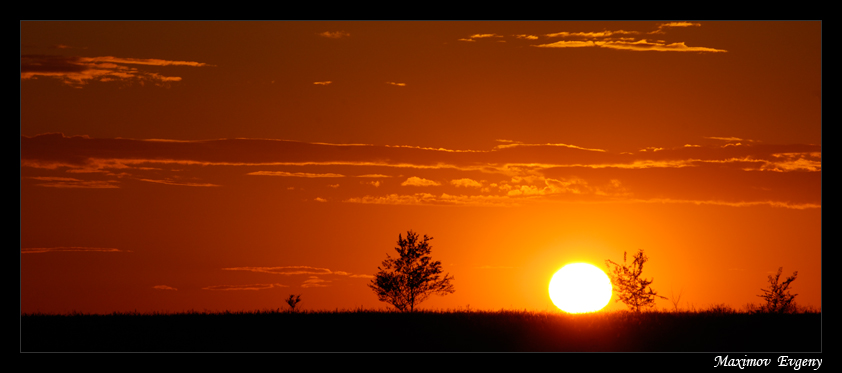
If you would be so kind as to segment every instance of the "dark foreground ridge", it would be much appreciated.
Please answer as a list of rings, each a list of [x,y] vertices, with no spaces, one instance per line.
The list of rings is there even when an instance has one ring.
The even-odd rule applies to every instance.
[[[785,314],[711,313],[619,312],[573,315],[544,312],[509,311],[438,312],[434,311],[403,313],[359,310],[353,311],[288,313],[274,311],[158,314],[118,313],[103,315],[74,314],[70,315],[21,314],[21,352],[565,352],[600,351],[617,352],[705,352],[728,351],[751,352],[821,352],[821,313]]]

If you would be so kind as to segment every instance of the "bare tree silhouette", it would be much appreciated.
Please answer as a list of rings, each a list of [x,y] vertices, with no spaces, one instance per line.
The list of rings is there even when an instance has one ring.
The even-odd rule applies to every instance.
[[[797,271],[793,272],[793,275],[785,279],[783,282],[779,283],[780,277],[782,273],[782,267],[779,267],[776,276],[769,275],[768,280],[770,284],[768,289],[760,289],[764,293],[757,296],[765,299],[766,303],[762,308],[763,312],[778,313],[788,313],[796,311],[793,301],[798,294],[790,294],[789,289],[790,285],[797,277]]]
[[[625,264],[628,253],[624,252],[624,264],[620,265],[610,260],[606,260],[606,265],[610,271],[609,276],[611,279],[612,285],[618,297],[617,301],[621,301],[636,312],[640,312],[641,308],[653,307],[655,304],[655,298],[659,297],[666,300],[667,298],[656,293],[650,286],[655,279],[648,280],[642,277],[643,265],[649,259],[644,254],[641,248],[638,253],[634,255],[634,260],[631,266]],[[612,271],[611,265],[615,266]]]
[[[671,289],[671,296],[670,300],[674,307],[674,312],[678,313],[678,304],[683,293],[683,287],[682,289],[677,297],[675,297]]]
[[[409,229],[406,240],[399,235],[398,245],[395,249],[399,254],[399,258],[391,258],[387,253],[387,258],[382,263],[382,268],[378,267],[379,271],[372,280],[369,286],[377,295],[380,301],[386,302],[403,312],[413,312],[416,305],[424,301],[431,295],[445,295],[455,292],[454,286],[451,282],[454,278],[448,274],[441,278],[442,266],[440,261],[432,261],[430,256],[431,248],[429,241],[434,238],[425,235],[421,239],[418,234]]]

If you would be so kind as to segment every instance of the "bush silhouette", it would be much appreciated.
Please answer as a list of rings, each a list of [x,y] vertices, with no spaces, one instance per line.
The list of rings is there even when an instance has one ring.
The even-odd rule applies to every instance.
[[[301,301],[300,297],[301,297],[300,293],[299,295],[290,294],[288,298],[285,301],[290,307],[291,312],[295,312],[295,309],[296,305]]]
[[[762,306],[762,311],[770,313],[791,313],[795,311],[795,305],[793,301],[797,294],[790,294],[789,289],[790,286],[797,276],[797,271],[793,272],[793,275],[785,279],[783,282],[779,283],[780,277],[782,273],[782,267],[779,267],[776,276],[769,275],[768,280],[770,284],[768,289],[760,289],[764,293],[757,296],[765,299],[766,304]]]

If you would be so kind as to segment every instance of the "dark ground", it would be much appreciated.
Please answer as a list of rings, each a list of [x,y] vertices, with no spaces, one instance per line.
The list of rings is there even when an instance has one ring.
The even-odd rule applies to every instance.
[[[20,352],[580,352],[584,351],[605,352],[822,352],[822,313],[789,314],[705,313],[677,313],[649,312],[638,315],[627,312],[575,315],[513,311],[487,312],[419,312],[414,314],[368,311],[312,312],[300,313],[266,312],[153,314],[65,315],[20,315]]]

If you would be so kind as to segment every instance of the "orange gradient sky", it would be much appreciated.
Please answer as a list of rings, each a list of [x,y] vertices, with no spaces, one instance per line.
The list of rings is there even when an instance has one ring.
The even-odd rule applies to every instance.
[[[302,294],[299,309],[387,308],[366,285],[387,254],[393,254],[399,234],[411,230],[432,236],[433,255],[455,279],[455,293],[423,302],[421,309],[555,309],[546,290],[553,273],[567,263],[585,261],[605,269],[605,259],[620,261],[642,248],[650,259],[643,272],[662,296],[681,295],[681,308],[755,304],[769,276],[782,266],[785,275],[799,271],[792,288],[799,305],[821,307],[821,22],[186,22],[21,22],[20,140],[20,292],[21,312],[79,312],[285,309],[288,294]],[[657,300],[658,308],[673,308],[669,300]],[[626,308],[612,299],[606,310]]]

